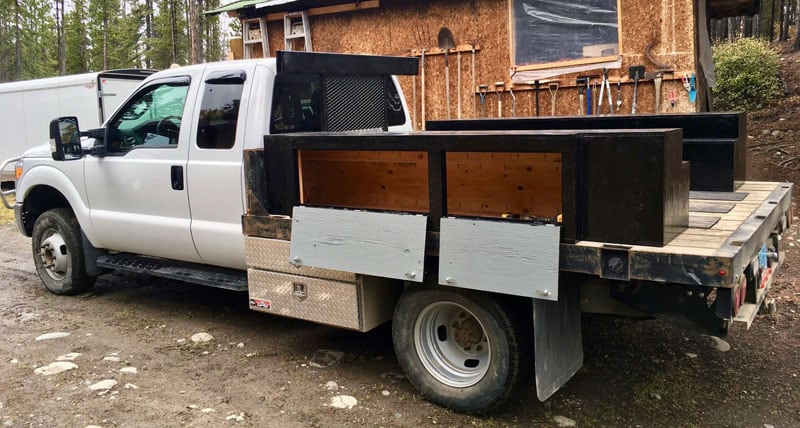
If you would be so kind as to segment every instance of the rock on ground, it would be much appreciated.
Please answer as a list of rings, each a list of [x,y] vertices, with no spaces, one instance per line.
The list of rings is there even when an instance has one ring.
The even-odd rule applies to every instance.
[[[76,359],[83,354],[79,353],[69,353],[57,357],[56,360],[59,361],[72,361]]]
[[[213,338],[213,336],[207,333],[201,332],[202,333],[197,333],[191,336],[191,341],[195,343],[201,343],[211,341]]]
[[[553,421],[557,424],[558,427],[576,427],[577,425],[575,420],[562,416],[558,415],[558,416],[553,417]]]
[[[62,338],[67,337],[71,335],[71,333],[65,332],[51,332],[53,333],[48,333],[40,335],[35,338],[36,341],[49,340]]]
[[[330,406],[335,408],[344,409],[350,409],[357,405],[358,402],[357,399],[351,396],[344,395],[340,395],[331,398]]]
[[[102,391],[109,390],[115,387],[118,383],[116,380],[108,379],[96,383],[90,386],[89,385],[89,389],[93,391]]]
[[[309,364],[310,366],[318,368],[324,368],[336,363],[344,356],[343,352],[331,350],[323,349],[315,352]]]
[[[78,368],[76,364],[69,362],[62,361],[58,361],[50,364],[46,366],[40,367],[34,370],[34,374],[40,375],[47,376]]]
[[[705,336],[708,338],[710,346],[715,349],[721,352],[726,352],[730,351],[731,347],[729,343],[722,339],[718,337],[714,336]]]

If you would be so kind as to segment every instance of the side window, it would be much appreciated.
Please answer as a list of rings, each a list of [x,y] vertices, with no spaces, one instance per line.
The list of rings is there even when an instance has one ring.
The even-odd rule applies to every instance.
[[[183,111],[189,84],[188,78],[179,80],[153,84],[136,94],[119,113],[109,126],[109,132],[108,151],[113,152],[126,152],[137,147],[177,147]]]
[[[241,81],[231,82],[223,81],[219,83],[206,83],[202,99],[201,108],[197,132],[197,147],[204,149],[229,149],[234,146],[240,103],[244,85]]]
[[[270,133],[275,134],[294,132],[318,132],[322,130],[322,101],[321,80],[318,75],[294,74],[277,74],[273,94]]]

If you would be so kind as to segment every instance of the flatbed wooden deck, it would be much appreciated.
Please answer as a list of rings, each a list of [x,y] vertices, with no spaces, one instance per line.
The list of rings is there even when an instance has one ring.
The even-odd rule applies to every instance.
[[[600,259],[604,250],[625,252],[630,256],[630,279],[728,287],[754,257],[776,229],[782,230],[784,217],[790,211],[792,183],[749,182],[739,182],[734,192],[692,192],[690,199],[690,227],[681,232],[664,247],[616,245],[601,242],[579,241],[574,244],[562,244],[562,270],[603,275],[597,268],[587,271],[581,267],[601,266]],[[720,275],[719,271],[725,271],[727,275]]]

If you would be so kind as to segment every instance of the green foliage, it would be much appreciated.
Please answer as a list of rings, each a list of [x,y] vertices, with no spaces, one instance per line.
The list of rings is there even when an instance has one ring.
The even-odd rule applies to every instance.
[[[145,55],[151,62],[153,68],[160,69],[168,68],[172,63],[187,64],[188,60],[189,47],[188,24],[186,20],[185,3],[179,0],[155,0],[159,13],[153,17],[153,36],[147,42],[149,48]]]
[[[734,42],[717,45],[712,49],[716,75],[716,85],[713,89],[713,101],[715,110],[753,110],[769,103],[781,95],[779,77],[779,58],[777,50],[771,47],[765,42],[756,39],[744,38]]]
[[[77,74],[84,73],[89,71],[89,64],[88,51],[89,41],[87,29],[87,7],[86,0],[73,0],[73,9],[66,14],[65,19],[66,57],[66,74]]]
[[[142,67],[164,69],[175,63],[188,65],[192,48],[189,36],[188,6],[190,2],[196,6],[199,37],[199,62],[222,60],[225,51],[219,16],[204,16],[202,12],[219,6],[224,0],[68,0],[63,26],[63,40],[58,38],[55,9],[57,0],[0,0],[0,82],[58,76],[59,41],[65,48],[65,66],[67,75],[118,68]]]

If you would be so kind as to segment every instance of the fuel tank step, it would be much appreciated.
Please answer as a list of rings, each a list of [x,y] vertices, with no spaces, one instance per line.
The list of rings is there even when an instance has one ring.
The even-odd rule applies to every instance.
[[[99,267],[138,273],[143,273],[155,276],[191,283],[237,291],[247,291],[247,272],[171,260],[148,257],[125,253],[118,253],[99,257],[97,261]]]

